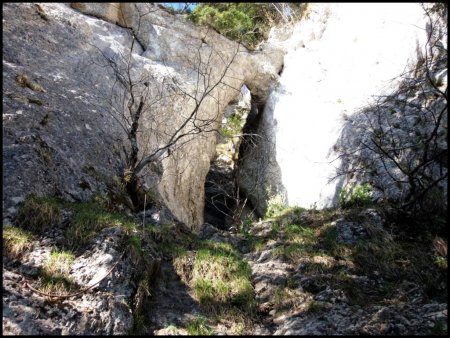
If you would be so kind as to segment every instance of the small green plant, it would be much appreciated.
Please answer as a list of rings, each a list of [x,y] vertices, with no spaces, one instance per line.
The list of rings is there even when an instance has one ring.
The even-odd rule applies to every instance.
[[[349,186],[342,188],[339,194],[339,203],[342,208],[348,208],[358,206],[366,206],[371,204],[372,200],[371,195],[372,197],[372,190],[371,186],[367,183],[361,185],[353,186]]]
[[[307,311],[310,313],[318,313],[323,312],[326,308],[326,306],[321,303],[320,303],[316,301],[312,301],[308,304]]]
[[[52,251],[50,257],[44,264],[44,268],[45,272],[49,275],[68,275],[75,259],[73,253],[66,251]]]
[[[32,234],[18,227],[11,226],[3,228],[3,247],[6,253],[10,256],[16,258],[20,257],[30,246],[33,238]]]
[[[285,232],[286,239],[296,242],[307,243],[314,241],[316,237],[314,229],[295,224],[287,224],[285,227]]]
[[[41,106],[43,105],[42,101],[40,99],[32,98],[28,98],[29,103],[31,103]]]
[[[446,257],[439,256],[435,256],[435,262],[438,267],[444,270],[447,270],[448,266],[448,261]]]
[[[199,316],[188,323],[187,328],[186,328],[189,335],[212,335],[213,331],[208,324],[208,320],[204,317]]]
[[[286,205],[285,198],[280,194],[270,195],[271,187],[267,187],[266,192],[267,196],[270,196],[267,202],[267,208],[265,216],[265,218],[269,218],[274,217],[280,214],[286,207]]]
[[[432,329],[431,329],[429,334],[432,335],[443,335],[443,336],[447,335],[447,326],[444,320],[440,318],[436,320]]]
[[[299,4],[287,4],[282,8],[276,7],[268,3],[202,3],[197,5],[188,18],[197,24],[210,26],[222,34],[233,40],[242,42],[249,48],[253,48],[266,37],[271,26],[275,23],[285,20],[289,20],[293,18],[300,18],[305,7]]]
[[[196,297],[202,305],[209,306],[234,306],[244,311],[251,311],[256,306],[253,288],[251,282],[251,269],[248,263],[242,259],[236,251],[230,244],[211,241],[204,241],[200,243],[200,247],[196,254],[195,261],[193,265],[191,285],[193,286]]]
[[[49,166],[53,166],[53,160],[51,152],[48,148],[42,147],[40,146],[36,148],[36,151],[40,158]]]
[[[30,194],[25,199],[23,203],[19,209],[14,221],[15,224],[33,232],[42,233],[47,229],[59,223],[61,211],[61,204],[56,199],[45,197],[39,197],[34,194]]]
[[[133,319],[133,333],[136,334],[140,333],[144,327],[144,316],[140,314],[134,314]]]
[[[168,328],[166,328],[168,333],[174,335],[178,332],[178,329],[176,325],[172,324],[171,324],[166,327]]]
[[[98,231],[107,227],[121,227],[127,230],[132,230],[138,228],[138,224],[131,218],[125,217],[118,213],[108,211],[98,203],[92,202],[84,202],[80,203],[74,203],[69,206],[74,212],[71,222],[65,232],[67,243],[72,249],[77,249],[84,245],[93,238]],[[133,243],[129,243],[138,245],[136,238]]]
[[[212,282],[204,279],[202,278],[197,278],[195,281],[194,285],[194,289],[195,293],[201,304],[208,304],[212,302],[215,296],[216,292]],[[224,298],[222,295],[220,298]]]
[[[232,138],[236,135],[241,133],[242,117],[238,114],[235,113],[229,117],[228,118],[226,123],[222,125],[220,129],[220,133],[223,137],[228,138]]]
[[[28,79],[28,77],[24,74],[20,74],[16,75],[16,81],[23,87],[27,87],[34,91],[43,92],[45,92],[44,88],[42,86],[35,82]]]
[[[75,257],[71,252],[65,251],[57,251],[55,250],[51,252],[50,257],[45,261],[41,270],[40,285],[40,290],[44,292],[58,294],[62,294],[72,289],[76,286],[71,277],[70,273]]]

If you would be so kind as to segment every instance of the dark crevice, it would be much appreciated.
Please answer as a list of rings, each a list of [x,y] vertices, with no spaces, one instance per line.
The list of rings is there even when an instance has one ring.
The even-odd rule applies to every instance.
[[[245,206],[248,211],[254,209],[251,203],[243,192],[238,186],[239,166],[246,154],[247,150],[259,142],[256,135],[261,118],[260,112],[264,111],[265,102],[258,97],[251,95],[251,106],[242,129],[242,138],[237,150],[238,154],[238,159],[234,163],[234,169],[228,168],[228,170],[219,166],[214,162],[211,163],[211,167],[205,182],[205,198],[204,221],[217,227],[223,230],[227,229],[240,220],[240,215],[238,215],[243,208],[243,202],[246,201]]]
[[[280,77],[284,69],[284,64],[282,64],[280,69],[278,73],[278,74]]]

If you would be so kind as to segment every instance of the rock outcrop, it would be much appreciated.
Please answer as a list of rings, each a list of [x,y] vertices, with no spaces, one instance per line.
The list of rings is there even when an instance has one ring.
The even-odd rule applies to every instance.
[[[286,204],[307,207],[327,207],[336,205],[339,191],[344,181],[339,179],[329,182],[337,175],[336,170],[339,166],[339,159],[333,148],[339,138],[339,133],[346,124],[344,119],[370,103],[373,95],[385,95],[399,86],[398,76],[403,73],[407,65],[414,65],[419,50],[423,50],[426,42],[426,16],[418,3],[397,7],[393,5],[311,4],[308,17],[297,24],[289,38],[284,43],[287,53],[279,83],[269,95],[257,131],[262,137],[258,145],[243,164],[242,186],[251,196],[253,203],[262,214],[267,207],[267,199],[277,194],[284,198]],[[358,146],[351,146],[350,137],[341,140],[339,146],[349,153],[355,151],[355,161],[340,171],[351,170],[359,159]],[[368,137],[362,130],[369,127],[367,123],[352,134],[364,139]],[[379,175],[390,182],[383,187],[393,186],[387,174]],[[385,120],[383,128],[390,122]],[[378,178],[374,185],[379,186]],[[346,130],[352,129],[346,125]],[[382,168],[378,162],[377,168]]]
[[[3,261],[3,334],[11,335],[125,335],[130,333],[134,324],[133,313],[138,314],[135,308],[140,274],[142,274],[143,262],[136,259],[130,250],[123,245],[127,241],[125,230],[113,227],[103,229],[87,246],[81,255],[75,258],[69,274],[71,281],[83,289],[95,285],[92,289],[75,297],[63,298],[47,297],[23,286],[25,281],[34,285],[41,272],[42,267],[50,260],[51,254],[56,248],[61,248],[64,240],[62,222],[59,226],[52,229],[47,235],[32,242],[29,249],[23,253],[19,260],[6,256]],[[145,260],[147,269],[144,273],[149,281],[159,269],[160,258],[155,250],[156,244],[149,235],[143,246],[145,250]]]
[[[217,127],[229,102],[237,97],[244,82],[254,94],[264,99],[277,77],[282,64],[282,52],[260,50],[253,53],[211,30],[196,27],[179,16],[174,16],[152,4],[96,4],[78,3],[71,5],[51,3],[37,6],[30,4],[9,4],[4,7],[4,99],[3,103],[4,145],[4,218],[10,218],[15,214],[17,203],[29,192],[62,197],[71,200],[85,200],[97,193],[106,191],[105,177],[122,176],[125,164],[124,147],[128,148],[127,135],[118,122],[119,117],[111,112],[112,98],[123,94],[110,67],[97,67],[109,60],[118,60],[129,51],[134,32],[140,44],[135,44],[132,56],[134,73],[149,76],[148,86],[156,96],[163,79],[187,94],[192,95],[202,80],[197,71],[202,70],[210,74],[206,86],[213,91],[204,97],[197,115],[199,119],[211,121],[210,131]],[[165,203],[179,220],[194,228],[203,223],[204,183],[214,151],[216,137],[212,131],[184,138],[180,146],[170,150],[171,155],[156,162],[145,170],[142,175],[155,199]],[[161,102],[142,121],[145,132],[139,137],[140,147],[149,151],[161,146],[176,129],[180,127],[203,93],[200,89],[193,97],[176,95]],[[21,75],[38,84],[43,90],[34,90],[23,81],[16,80]],[[222,85],[212,88],[225,73]],[[234,56],[234,60],[228,70],[227,65]]]

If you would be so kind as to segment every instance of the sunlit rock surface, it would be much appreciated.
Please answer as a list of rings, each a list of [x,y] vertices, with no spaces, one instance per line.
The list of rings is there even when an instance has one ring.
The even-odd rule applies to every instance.
[[[290,205],[325,207],[336,203],[336,196],[341,184],[340,179],[329,183],[340,163],[332,152],[332,148],[338,138],[343,122],[344,114],[351,115],[357,109],[369,103],[372,95],[387,93],[395,87],[397,78],[416,57],[416,47],[424,45],[426,36],[424,29],[426,20],[420,4],[324,4],[311,4],[309,16],[294,28],[292,36],[284,44],[287,51],[284,60],[284,67],[278,86],[269,96],[258,132],[264,135],[259,154],[252,156],[248,161],[256,161],[263,156],[267,157],[268,168],[257,176],[264,178],[254,194],[253,201],[260,205],[260,211],[264,209],[263,198],[267,199],[267,186],[272,185],[270,194],[281,193]],[[277,189],[272,186],[278,182]]]

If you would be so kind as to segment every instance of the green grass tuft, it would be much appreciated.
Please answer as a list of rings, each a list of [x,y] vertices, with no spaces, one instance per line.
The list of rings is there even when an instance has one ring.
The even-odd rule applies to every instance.
[[[109,227],[121,227],[127,230],[134,230],[139,226],[132,218],[125,217],[118,213],[108,211],[103,207],[97,203],[91,202],[84,202],[72,204],[69,207],[73,210],[74,214],[70,224],[65,233],[66,240],[70,248],[77,249],[89,242],[101,229]]]
[[[208,320],[204,317],[199,316],[188,323],[187,328],[186,328],[189,335],[212,335],[213,331],[208,324]]]
[[[11,257],[16,258],[20,257],[30,246],[33,238],[32,234],[20,228],[11,226],[12,227],[4,227],[3,232],[3,247],[7,255]]]
[[[34,194],[29,194],[25,199],[23,203],[19,209],[14,221],[15,224],[33,232],[39,233],[40,234],[45,232],[45,230],[58,224],[60,220],[61,210],[61,204],[56,199],[45,197],[39,197]]]

